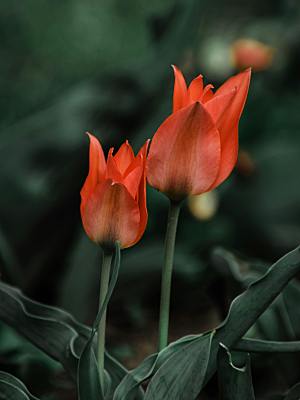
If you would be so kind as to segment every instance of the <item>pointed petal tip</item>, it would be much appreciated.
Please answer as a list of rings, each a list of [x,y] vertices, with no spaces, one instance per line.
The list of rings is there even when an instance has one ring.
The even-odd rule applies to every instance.
[[[182,72],[180,68],[174,64],[171,64],[171,68],[173,69],[174,74],[181,73],[182,75]]]
[[[107,153],[111,156],[113,154],[114,148],[115,147],[111,147],[109,150],[109,153]]]
[[[90,142],[95,141],[99,142],[99,143],[101,147],[101,144],[98,138],[93,134],[87,131],[85,133],[89,138]]]

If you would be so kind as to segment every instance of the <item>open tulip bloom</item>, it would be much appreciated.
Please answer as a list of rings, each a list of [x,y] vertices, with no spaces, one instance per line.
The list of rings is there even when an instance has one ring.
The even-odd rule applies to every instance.
[[[164,265],[162,275],[159,338],[159,350],[167,346],[171,279],[177,225],[181,201],[190,195],[198,195],[210,191],[218,186],[230,175],[237,161],[238,149],[238,125],[245,103],[248,91],[251,73],[250,69],[230,78],[214,93],[212,84],[204,86],[202,74],[197,77],[187,86],[183,75],[179,69],[174,66],[175,82],[173,96],[173,112],[161,125],[156,132],[152,140],[147,161],[147,178],[150,185],[167,195],[170,200],[170,205],[168,223],[166,235]]]
[[[167,195],[172,200],[179,201],[190,195],[200,194],[212,190],[223,182],[229,175],[236,164],[238,152],[238,125],[247,96],[251,73],[249,69],[229,79],[214,93],[213,86],[209,84],[204,87],[202,74],[195,78],[188,87],[180,70],[174,66],[175,79],[173,99],[173,113],[161,124],[154,136],[150,148],[147,165],[147,177],[149,184]]]
[[[113,155],[113,148],[110,148],[106,162],[101,145],[93,135],[89,134],[90,141],[89,172],[81,191],[81,215],[84,228],[89,238],[104,247],[112,248],[117,240],[120,244],[121,248],[126,248],[132,246],[139,241],[145,230],[147,222],[145,166],[148,140],[135,157],[132,148],[127,141],[123,144],[115,155]]]

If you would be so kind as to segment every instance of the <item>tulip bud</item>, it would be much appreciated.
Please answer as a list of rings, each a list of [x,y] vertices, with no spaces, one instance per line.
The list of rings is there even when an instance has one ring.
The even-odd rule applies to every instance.
[[[127,141],[122,145],[117,153],[113,156],[113,148],[110,149],[106,162],[104,154],[100,143],[93,135],[89,134],[90,141],[89,172],[81,191],[81,215],[83,226],[89,238],[104,247],[112,247],[116,241],[120,242],[121,248],[126,248],[132,246],[139,241],[145,230],[147,222],[145,166],[148,141],[143,146],[135,158],[132,148]]]
[[[234,67],[240,70],[250,67],[255,71],[260,71],[268,69],[272,65],[275,49],[269,46],[268,46],[261,42],[255,40],[249,39],[241,39],[234,42],[231,48],[231,53],[232,63]]]
[[[194,217],[200,220],[208,220],[213,218],[217,211],[219,203],[218,195],[216,191],[209,191],[211,192],[200,194],[202,195],[190,196],[188,199],[188,206],[190,211]]]

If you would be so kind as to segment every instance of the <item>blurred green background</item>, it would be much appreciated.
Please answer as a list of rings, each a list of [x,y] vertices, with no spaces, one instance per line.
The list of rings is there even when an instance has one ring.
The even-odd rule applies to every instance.
[[[263,270],[270,263],[297,245],[300,237],[300,193],[299,184],[300,156],[300,6],[297,0],[236,1],[178,0],[114,0],[110,1],[90,0],[12,0],[0,2],[0,130],[1,184],[0,211],[0,251],[2,279],[17,286],[34,299],[65,308],[82,322],[91,324],[96,313],[101,252],[86,237],[82,229],[79,211],[79,192],[88,171],[88,141],[84,131],[91,131],[100,139],[106,150],[111,146],[118,147],[127,137],[137,150],[171,112],[173,76],[170,66],[173,62],[182,69],[188,80],[200,73],[217,87],[238,70],[232,60],[232,44],[242,38],[255,39],[275,49],[271,65],[263,71],[254,71],[248,99],[240,125],[241,158],[232,176],[207,201],[217,203],[208,219],[196,218],[187,205],[182,212],[178,233],[174,282],[171,333],[173,339],[213,327],[224,317],[230,300],[244,287],[233,276],[215,267],[211,254],[216,244],[235,251],[244,259],[260,259]],[[161,260],[168,201],[149,187],[148,194],[149,222],[144,238],[134,248],[124,251],[120,278],[110,306],[108,320],[108,348],[131,368],[155,349]],[[54,390],[61,390],[59,398],[72,398],[72,393],[59,368],[3,326],[0,330],[0,368],[12,371],[45,397]],[[258,376],[256,382],[261,398],[286,387],[300,379],[295,372],[295,361],[292,356],[285,361],[291,368],[278,372],[272,361],[258,360],[255,372],[264,367],[270,376],[278,374],[277,385],[262,387]],[[283,334],[277,333],[275,312],[271,323],[270,338],[284,339]],[[32,378],[38,366],[42,379]],[[213,388],[205,396],[214,399]]]

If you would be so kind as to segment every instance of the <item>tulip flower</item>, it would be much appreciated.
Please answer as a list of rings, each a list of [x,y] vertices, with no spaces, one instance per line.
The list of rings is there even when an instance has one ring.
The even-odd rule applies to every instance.
[[[147,222],[145,166],[148,140],[135,156],[127,140],[114,156],[112,147],[110,150],[106,161],[100,142],[92,135],[88,134],[90,139],[89,162],[89,172],[81,191],[81,205],[80,209],[83,226],[90,239],[102,246],[103,250],[99,300],[99,314],[105,306],[97,328],[98,336],[98,366],[100,384],[103,389],[105,383],[104,362],[105,346],[106,312],[105,300],[109,292],[110,272],[114,249],[116,244],[122,248],[130,247],[139,241],[145,230]]]
[[[247,96],[251,73],[250,69],[230,78],[214,93],[212,84],[204,86],[202,74],[195,78],[188,87],[182,73],[177,67],[174,67],[175,80],[173,96],[173,112],[160,126],[153,137],[149,152],[147,163],[147,178],[150,185],[167,195],[170,200],[169,212],[165,243],[164,262],[162,271],[158,350],[162,350],[168,344],[168,334],[170,299],[171,283],[177,225],[182,200],[191,195],[199,195],[212,190],[218,186],[229,176],[237,161],[238,149],[238,126]]]
[[[81,191],[81,216],[84,229],[91,240],[105,247],[112,247],[116,241],[120,242],[121,248],[126,248],[132,246],[139,241],[145,230],[147,222],[145,165],[148,142],[146,142],[135,158],[132,148],[127,141],[123,144],[115,155],[113,155],[113,148],[110,148],[106,162],[100,142],[93,135],[89,134],[90,142],[89,172]]]
[[[167,195],[172,200],[179,201],[190,195],[197,195],[211,190],[218,186],[229,176],[237,161],[238,149],[238,126],[247,96],[251,73],[250,69],[230,78],[214,93],[212,84],[204,86],[202,74],[195,78],[188,87],[180,70],[174,66],[175,81],[173,99],[173,112],[160,126],[154,136],[151,144],[147,164],[147,177],[149,184]]]
[[[250,67],[255,71],[260,71],[268,69],[272,64],[274,56],[275,49],[261,42],[251,39],[239,39],[232,44],[231,51],[231,59],[232,63],[237,69],[241,70],[245,68]]]

